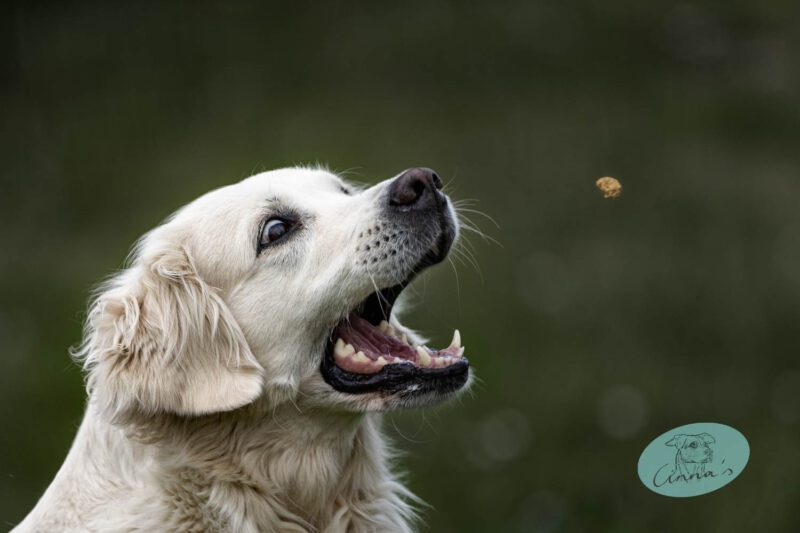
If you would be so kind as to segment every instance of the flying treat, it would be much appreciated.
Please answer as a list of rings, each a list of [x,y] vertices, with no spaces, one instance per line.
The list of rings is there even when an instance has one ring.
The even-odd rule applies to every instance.
[[[596,182],[596,186],[602,191],[604,198],[618,198],[622,193],[623,188],[619,181],[612,177],[601,177]]]

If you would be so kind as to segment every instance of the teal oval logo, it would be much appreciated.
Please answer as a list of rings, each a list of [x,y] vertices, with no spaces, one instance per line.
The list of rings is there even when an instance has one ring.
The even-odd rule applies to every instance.
[[[690,497],[705,494],[719,489],[731,482],[743,471],[748,461],[750,453],[749,444],[743,434],[731,427],[716,423],[695,423],[678,427],[664,433],[651,442],[641,454],[638,464],[638,474],[643,484],[649,489],[661,495],[672,497]]]

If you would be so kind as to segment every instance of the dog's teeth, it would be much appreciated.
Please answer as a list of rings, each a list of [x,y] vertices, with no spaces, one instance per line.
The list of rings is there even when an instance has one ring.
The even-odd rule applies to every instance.
[[[457,357],[462,358],[465,351],[465,347],[460,347],[457,353]]]
[[[365,354],[363,351],[358,351],[358,352],[351,356],[351,359],[356,362],[363,363],[367,363],[371,361]]]
[[[419,358],[419,362],[420,366],[427,367],[431,366],[432,360],[431,356],[426,349],[421,346],[416,346],[416,350]]]
[[[343,357],[347,357],[355,353],[355,350],[353,346],[345,343],[343,339],[339,338],[336,343],[334,349],[334,355],[340,358]]]
[[[460,333],[458,329],[455,329],[454,332],[452,340],[450,344],[450,347],[459,348],[461,347],[461,337]]]
[[[389,363],[388,362],[383,356],[379,356],[377,360],[376,361],[377,364],[381,366],[384,366]]]
[[[336,343],[334,349],[334,353],[336,356],[345,357],[349,356],[355,353],[355,350],[353,346],[345,343],[343,339],[339,338]]]
[[[451,356],[446,355],[444,356],[434,356],[434,367],[443,367],[448,366],[454,363],[455,359]]]
[[[398,330],[389,323],[383,319],[378,326],[378,329],[383,333],[392,337],[405,340],[405,336]]]

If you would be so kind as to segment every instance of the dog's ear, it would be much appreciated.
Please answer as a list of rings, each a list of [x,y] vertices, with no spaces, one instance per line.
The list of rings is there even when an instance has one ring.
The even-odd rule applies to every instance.
[[[666,446],[673,446],[679,449],[683,447],[687,437],[683,434],[675,434],[672,439],[665,443]]]
[[[705,444],[715,443],[716,442],[713,436],[708,433],[703,433],[696,436],[701,439]]]
[[[104,286],[90,308],[82,344],[75,354],[88,372],[87,386],[95,400],[114,418],[134,410],[147,414],[162,412],[193,415],[231,410],[251,402],[261,395],[263,370],[251,352],[240,328],[220,296],[199,277],[188,251],[162,244],[159,251],[149,253]]]

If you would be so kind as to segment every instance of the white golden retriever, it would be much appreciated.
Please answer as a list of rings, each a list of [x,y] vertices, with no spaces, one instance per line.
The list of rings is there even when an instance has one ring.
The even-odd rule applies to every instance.
[[[357,189],[323,169],[291,168],[263,173],[209,193],[182,208],[163,225],[145,235],[134,249],[130,266],[102,286],[90,306],[83,342],[76,353],[86,369],[89,397],[84,419],[70,452],[52,484],[16,531],[162,531],[265,532],[288,531],[410,531],[415,499],[390,471],[388,451],[380,430],[380,411],[435,404],[458,393],[471,378],[457,331],[449,348],[429,349],[391,313],[399,293],[423,269],[444,259],[458,234],[458,221],[436,173],[417,167],[365,190]]]

